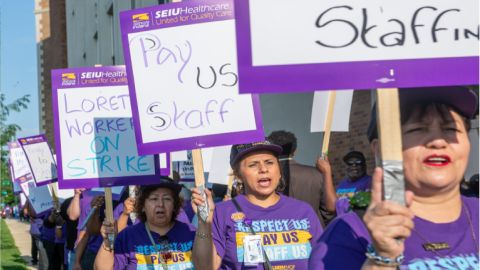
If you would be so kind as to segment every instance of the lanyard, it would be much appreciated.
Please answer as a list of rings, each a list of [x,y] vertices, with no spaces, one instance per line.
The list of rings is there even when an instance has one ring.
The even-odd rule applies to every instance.
[[[163,270],[168,270],[167,260],[164,260],[161,253],[156,244],[150,232],[149,226],[148,225],[146,221],[145,224],[145,228],[147,232],[149,238],[157,254]],[[167,245],[167,250],[168,248],[168,241],[165,241]],[[162,244],[163,240],[160,244]]]

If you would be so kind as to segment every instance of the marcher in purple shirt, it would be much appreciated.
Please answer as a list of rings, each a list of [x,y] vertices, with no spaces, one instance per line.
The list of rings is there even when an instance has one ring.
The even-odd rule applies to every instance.
[[[346,166],[347,178],[342,180],[338,185],[336,189],[337,200],[336,205],[336,211],[337,217],[349,211],[350,207],[349,203],[351,198],[357,193],[361,191],[370,191],[371,187],[371,176],[367,175],[366,170],[366,160],[362,152],[356,151],[351,151],[342,158]]]
[[[243,182],[245,189],[245,194],[239,195],[229,201],[221,202],[215,207],[210,190],[205,190],[210,210],[206,222],[199,218],[199,224],[195,239],[193,254],[195,268],[200,269],[288,269],[308,270],[309,261],[321,259],[312,257],[311,250],[315,247],[323,230],[316,214],[310,205],[304,202],[281,195],[277,192],[281,176],[278,155],[282,152],[282,148],[268,141],[237,145],[232,146],[230,161],[235,177]],[[206,203],[198,189],[194,189],[192,197],[195,205],[194,209]]]
[[[101,232],[104,240],[95,260],[95,269],[172,269],[194,269],[191,260],[191,251],[195,234],[187,224],[177,221],[176,218],[182,205],[182,198],[178,195],[182,187],[169,178],[162,177],[159,184],[141,187],[135,199],[135,207],[140,223],[128,227],[119,233],[115,241],[113,250],[111,250],[108,234],[115,232],[113,224],[107,221],[103,222]]]
[[[406,182],[406,206],[382,199],[382,188],[383,170],[379,168],[375,169],[372,182],[372,199],[362,221],[355,213],[350,212],[335,220],[320,239],[320,245],[313,252],[318,254],[323,259],[311,263],[310,269],[392,269],[397,267],[401,269],[429,270],[438,269],[478,269],[479,223],[479,202],[477,198],[468,198],[461,196],[459,187],[468,164],[470,145],[468,136],[469,120],[477,114],[478,98],[474,92],[465,87],[440,87],[434,88],[401,89],[398,93],[400,98],[404,177]],[[379,152],[376,128],[376,117],[373,115],[368,134],[373,147]]]

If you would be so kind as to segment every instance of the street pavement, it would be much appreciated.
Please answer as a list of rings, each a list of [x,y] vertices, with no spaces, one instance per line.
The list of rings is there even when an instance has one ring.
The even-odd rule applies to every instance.
[[[6,218],[8,219],[4,219],[15,241],[15,243],[20,252],[21,256],[27,264],[27,269],[33,269],[38,270],[37,266],[31,266],[31,237],[29,232],[30,224],[25,222],[20,222],[19,220],[11,218]]]

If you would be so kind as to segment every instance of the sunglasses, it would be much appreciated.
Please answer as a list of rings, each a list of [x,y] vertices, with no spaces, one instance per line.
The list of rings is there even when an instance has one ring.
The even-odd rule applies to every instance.
[[[360,160],[356,160],[352,161],[347,161],[346,164],[350,166],[354,166],[355,165],[359,166],[364,165],[364,162]]]

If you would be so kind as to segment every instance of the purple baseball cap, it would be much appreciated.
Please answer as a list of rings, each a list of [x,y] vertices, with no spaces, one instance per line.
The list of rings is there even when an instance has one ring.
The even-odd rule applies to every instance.
[[[450,106],[457,112],[468,119],[473,119],[478,112],[478,96],[474,91],[464,86],[447,86],[443,87],[410,88],[403,88],[399,89],[400,109],[409,109],[413,104],[425,102],[431,102],[443,104]],[[376,108],[373,106],[370,121],[367,132],[368,139],[371,141],[378,137],[376,118]]]
[[[230,164],[232,168],[238,162],[246,155],[253,152],[264,151],[269,151],[273,153],[277,158],[282,152],[282,147],[271,142],[267,140],[264,141],[251,143],[233,145],[231,149],[230,158]]]
[[[178,184],[172,179],[170,177],[162,176],[161,175],[159,182],[159,183],[148,185],[141,186],[139,190],[140,192],[141,193],[150,192],[159,188],[167,188],[171,190],[177,195],[179,194],[182,188],[182,185]]]

